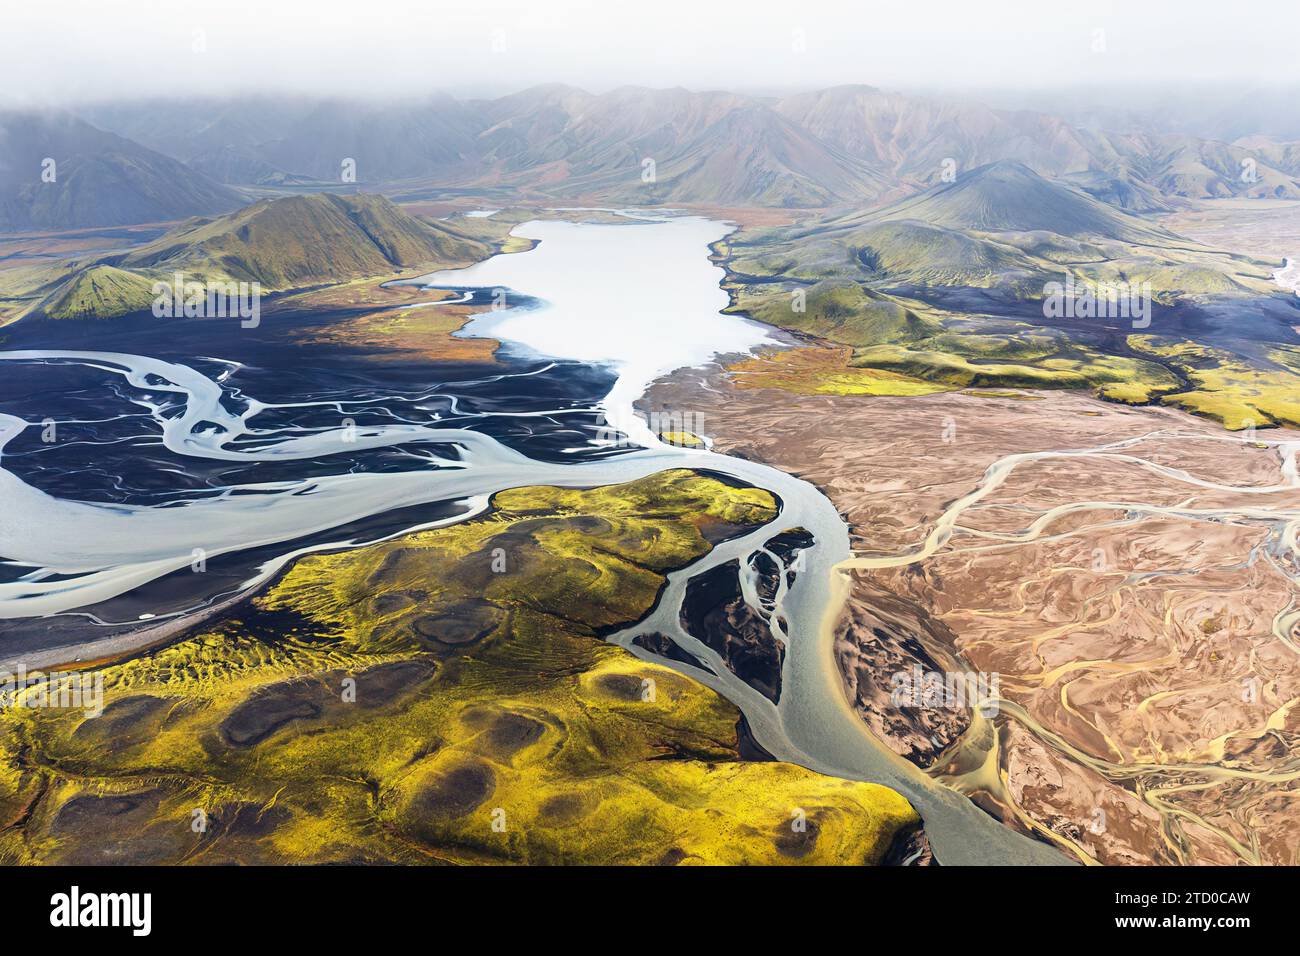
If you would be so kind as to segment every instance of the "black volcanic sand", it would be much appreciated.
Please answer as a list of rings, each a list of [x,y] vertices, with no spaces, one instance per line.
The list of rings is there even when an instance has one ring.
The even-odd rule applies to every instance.
[[[651,652],[662,658],[672,660],[699,668],[709,673],[713,673],[712,669],[699,659],[681,648],[677,643],[666,635],[658,632],[647,632],[635,636],[632,640],[633,644]]]
[[[779,701],[785,648],[775,636],[765,620],[745,603],[740,586],[738,561],[731,560],[689,580],[681,612],[681,622],[684,629],[718,653],[730,671],[774,702]],[[803,528],[786,529],[766,542],[765,547],[780,560],[781,566],[765,553],[756,556],[757,592],[761,599],[771,602],[777,591],[781,574],[797,560],[798,553],[814,544],[813,536]],[[640,646],[679,661],[684,652],[663,635],[646,635]],[[688,656],[688,663],[701,664]]]
[[[244,330],[236,319],[157,319],[147,315],[102,322],[35,322],[0,331],[0,349],[49,349],[132,353],[187,365],[213,378],[230,370],[216,358],[245,365],[226,380],[224,404],[235,413],[244,409],[247,396],[266,403],[349,402],[344,416],[333,406],[265,410],[252,421],[258,428],[338,428],[350,417],[358,428],[403,422],[478,430],[533,458],[552,462],[616,456],[621,450],[588,446],[603,423],[590,409],[607,392],[614,378],[608,370],[503,353],[498,367],[488,370],[474,364],[387,361],[381,365],[364,361],[372,350],[323,344],[297,344],[300,333],[375,311],[367,308],[326,311],[274,311],[263,314],[260,327]],[[116,373],[75,364],[5,363],[0,378],[0,410],[34,423],[57,421],[56,442],[42,442],[42,427],[30,427],[6,446],[4,467],[29,484],[53,496],[79,501],[156,506],[211,496],[232,485],[306,479],[349,472],[390,472],[437,467],[437,458],[455,459],[455,450],[422,445],[418,457],[398,448],[345,451],[298,462],[227,462],[172,454],[159,443],[159,427],[146,410],[131,400],[141,394]],[[368,542],[463,512],[462,504],[444,501],[380,514],[292,541],[207,559],[199,574],[187,567],[111,600],[68,615],[3,623],[7,656],[108,639],[141,627],[140,615],[164,616],[213,603],[236,592],[258,565],[290,551],[341,541]],[[183,397],[155,391],[149,399],[179,410]],[[445,630],[438,640],[448,647],[473,635]],[[31,569],[0,566],[0,580],[14,580]],[[550,411],[555,415],[522,417],[503,413],[477,419],[469,414]],[[532,300],[515,296],[511,304],[528,306]],[[93,625],[84,614],[111,626]]]
[[[1135,329],[1130,318],[1045,318],[1041,302],[1017,298],[997,288],[983,289],[960,287],[902,285],[881,290],[911,298],[976,319],[982,331],[1023,332],[1022,322],[1067,333],[1077,340],[1122,355],[1135,355],[1126,345],[1126,337],[1135,332],[1183,338],[1268,362],[1265,353],[1270,344],[1300,345],[1300,335],[1294,329],[1300,322],[1300,298],[1282,292],[1269,296],[1242,297],[1207,295],[1169,305],[1153,301],[1149,328]],[[1142,353],[1140,358],[1163,365],[1160,357]],[[1181,377],[1176,367],[1168,369]]]
[[[536,357],[507,359],[499,369],[455,362],[365,362],[369,350],[326,344],[294,344],[297,333],[352,317],[351,311],[267,314],[258,329],[242,329],[230,319],[124,319],[101,323],[38,323],[0,332],[0,350],[120,351],[187,365],[212,378],[229,371],[228,361],[245,365],[226,380],[227,409],[242,412],[248,397],[270,404],[350,402],[342,413],[332,405],[265,409],[252,422],[258,428],[338,429],[350,418],[358,429],[400,422],[478,430],[535,459],[558,462],[610,455],[609,449],[563,450],[584,446],[602,425],[591,409],[612,387],[612,373],[575,362],[550,362]],[[402,471],[431,466],[396,449],[349,449],[308,461],[234,462],[178,456],[153,442],[160,432],[147,410],[130,400],[140,394],[116,373],[73,364],[6,363],[0,379],[0,410],[37,424],[51,418],[60,423],[54,443],[43,442],[40,428],[29,429],[6,446],[5,467],[30,484],[54,496],[109,503],[156,504],[179,498],[210,495],[229,485],[299,479],[353,471]],[[180,409],[183,397],[155,391],[150,400]],[[554,410],[554,417],[514,417],[510,412],[529,413]],[[421,454],[455,454],[424,445]]]
[[[10,619],[0,624],[5,656],[17,656],[85,642],[104,641],[158,625],[160,620],[139,621],[141,613],[164,615],[220,601],[223,597],[234,595],[260,564],[289,552],[330,543],[351,541],[363,544],[388,537],[412,527],[460,514],[465,510],[456,503],[437,503],[429,505],[397,509],[280,544],[208,558],[198,573],[191,566],[168,574],[118,597],[68,614],[41,618]],[[241,612],[261,638],[272,644],[291,634],[298,639],[310,640],[327,636],[301,630],[284,612],[266,612],[250,607]],[[91,615],[104,624],[93,624],[86,616]],[[395,595],[385,595],[388,601],[402,600]],[[407,595],[412,604],[420,598],[416,595]]]
[[[219,726],[221,744],[239,749],[252,747],[291,725],[300,727],[329,722],[334,725],[346,718],[352,709],[373,710],[396,702],[430,680],[436,672],[436,665],[426,660],[406,660],[377,665],[355,675],[342,671],[336,671],[312,677],[287,680],[263,688],[231,712]],[[345,681],[348,677],[354,680],[355,700],[345,694]]]
[[[51,826],[51,833],[70,849],[59,858],[64,865],[99,865],[129,863],[136,865],[158,864],[180,858],[199,844],[201,837],[192,831],[187,820],[157,820],[164,794],[156,789],[131,794],[85,795],[73,798],[61,807]]]
[[[170,711],[176,706],[176,701],[147,695],[136,695],[117,700],[105,707],[99,718],[85,720],[73,733],[73,740],[113,754],[150,742],[162,728]]]
[[[417,831],[420,821],[463,817],[483,804],[495,789],[496,781],[494,772],[486,763],[466,761],[438,773],[415,793],[408,809],[408,817],[416,821]]]

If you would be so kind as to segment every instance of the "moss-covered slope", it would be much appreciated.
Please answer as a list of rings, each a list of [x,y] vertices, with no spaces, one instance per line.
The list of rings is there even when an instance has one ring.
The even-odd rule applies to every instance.
[[[167,648],[107,669],[105,714],[17,708],[0,716],[0,860],[7,862],[380,862],[677,863],[877,862],[918,817],[900,796],[880,786],[828,778],[788,764],[740,760],[737,709],[699,683],[598,640],[601,631],[644,616],[659,594],[665,572],[707,552],[712,543],[775,516],[772,496],[676,470],[631,484],[585,491],[530,487],[496,495],[491,515],[465,524],[410,535],[382,546],[304,559],[252,606]]]
[[[262,293],[279,292],[373,276],[387,276],[416,267],[434,269],[466,266],[492,255],[497,245],[440,223],[431,223],[411,216],[383,196],[312,194],[260,201],[219,218],[190,220],[131,252],[73,264],[70,274],[53,278],[47,287],[34,290],[0,281],[0,306],[9,294],[21,294],[31,303],[13,318],[36,317],[59,319],[111,318],[150,308],[156,281],[171,288],[178,273],[190,284],[257,283]]]

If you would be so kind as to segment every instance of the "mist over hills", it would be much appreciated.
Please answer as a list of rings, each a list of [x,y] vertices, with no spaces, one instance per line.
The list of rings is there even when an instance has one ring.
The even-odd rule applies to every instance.
[[[1073,125],[1096,130],[1190,135],[1200,139],[1231,143],[1256,135],[1275,142],[1300,141],[1300,117],[1294,107],[1300,88],[1293,84],[1279,83],[1241,85],[1203,82],[1172,87],[1123,84],[1104,90],[1051,93],[1044,91],[989,92],[993,105],[1018,108],[1032,108],[1059,115]]]
[[[435,174],[454,167],[474,156],[475,137],[481,130],[481,119],[472,105],[445,97],[383,105],[334,100],[311,101],[288,98],[241,98],[229,100],[168,101],[164,100],[105,105],[86,112],[91,121],[166,154],[229,184],[276,185],[299,182],[339,182],[343,158],[356,159],[358,180],[365,183],[385,182]]]
[[[544,85],[492,100],[460,100],[444,95],[384,103],[275,97],[210,100],[157,100],[97,105],[76,114],[0,113],[0,231],[68,229],[167,221],[224,213],[270,192],[368,189],[400,200],[475,195],[525,202],[691,203],[821,209],[835,207],[862,209],[889,204],[988,164],[1009,161],[1112,206],[1136,213],[1165,213],[1190,200],[1215,197],[1300,199],[1300,144],[1258,134],[1230,143],[1152,128],[1108,132],[1041,111],[995,109],[974,102],[926,98],[861,86],[845,86],[781,97],[627,87],[596,95],[565,85]],[[55,160],[58,175],[52,182],[41,179],[45,161]]]
[[[238,193],[191,166],[111,132],[106,132],[72,115],[60,113],[0,112],[0,230],[31,229],[62,229],[95,226],[111,226],[168,220],[234,209],[243,201]]]
[[[140,180],[129,197],[155,221],[167,210],[254,202],[231,214],[189,219],[158,238],[124,252],[8,269],[0,307],[15,318],[108,318],[147,309],[153,283],[180,270],[201,281],[258,281],[267,292],[384,275],[415,266],[468,264],[498,252],[499,242],[398,202],[436,199],[519,207],[676,204],[763,206],[801,210],[786,227],[746,227],[717,244],[734,310],[853,348],[850,365],[946,386],[1088,387],[1115,401],[1184,403],[1236,424],[1259,415],[1299,422],[1285,397],[1293,383],[1276,370],[1293,360],[1296,304],[1272,280],[1278,263],[1209,248],[1164,230],[1149,217],[1209,197],[1300,199],[1300,145],[1259,137],[1230,144],[1179,133],[1085,129],[1051,114],[913,97],[855,85],[773,99],[726,92],[624,88],[600,95],[552,84],[492,100],[462,101],[443,96],[389,105],[276,99],[120,104],[93,110],[93,119],[132,138],[71,119],[64,140],[40,139],[49,123],[8,124],[9,150],[25,145],[27,161],[51,142],[74,171],[97,147]],[[1113,321],[1082,324],[1046,314],[1046,289],[1064,281],[1146,290],[1162,314],[1163,339],[1130,335]],[[39,204],[20,181],[16,222],[120,220],[133,206],[77,201],[66,181]],[[1205,371],[1232,369],[1234,394]]]
[[[342,161],[354,159],[357,182],[394,192],[423,185],[452,190],[500,189],[555,198],[603,198],[620,202],[711,202],[796,207],[875,203],[900,198],[942,181],[946,171],[965,171],[999,160],[1016,160],[1044,177],[1065,179],[1106,202],[1141,212],[1164,211],[1171,201],[1222,196],[1300,198],[1300,148],[1272,137],[1225,142],[1167,130],[1164,123],[1109,132],[1042,111],[994,109],[978,103],[913,96],[864,86],[845,86],[782,97],[760,97],[728,92],[626,87],[597,95],[565,85],[544,85],[492,100],[459,100],[446,96],[382,103],[275,98],[135,102],[88,108],[86,118],[231,186],[339,184]]]

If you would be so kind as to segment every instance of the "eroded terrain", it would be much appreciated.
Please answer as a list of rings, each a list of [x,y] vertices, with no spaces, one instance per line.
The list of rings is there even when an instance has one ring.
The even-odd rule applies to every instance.
[[[834,648],[848,696],[864,720],[889,745],[1007,820],[1088,862],[1295,863],[1297,838],[1292,802],[1296,793],[1300,627],[1296,534],[1300,524],[1300,489],[1294,460],[1300,434],[1279,428],[1239,434],[1170,409],[1127,407],[1061,391],[951,392],[913,397],[835,396],[792,387],[789,353],[768,372],[746,362],[739,376],[686,371],[651,390],[645,408],[693,409],[721,452],[762,460],[818,484],[847,517],[853,537],[849,600],[835,627]],[[926,673],[997,676],[986,714],[941,695],[919,701],[897,693],[901,680]]]

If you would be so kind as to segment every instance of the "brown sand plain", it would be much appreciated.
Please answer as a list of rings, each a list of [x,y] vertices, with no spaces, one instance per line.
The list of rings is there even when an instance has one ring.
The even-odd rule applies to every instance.
[[[1051,841],[1088,863],[1300,863],[1300,818],[1293,812],[1300,776],[1300,487],[1294,464],[1300,433],[1273,429],[1246,436],[1171,409],[1126,407],[1069,392],[956,392],[910,397],[819,396],[743,386],[716,367],[678,373],[653,388],[643,407],[695,411],[719,451],[766,462],[820,486],[845,516],[853,533],[849,599],[836,625],[834,651],[850,702],[880,739],[1011,824]],[[966,706],[900,704],[892,695],[897,675],[921,672],[997,675],[990,717]]]
[[[1239,199],[1216,199],[1196,202],[1161,219],[1161,224],[1174,232],[1200,241],[1211,247],[1278,259],[1294,258],[1300,247],[1300,203],[1282,200]]]
[[[494,364],[498,341],[482,338],[460,338],[453,335],[483,307],[442,303],[457,298],[454,293],[408,285],[391,285],[392,276],[359,279],[288,296],[276,303],[277,308],[332,310],[347,309],[356,314],[323,327],[316,327],[295,337],[301,344],[334,344],[369,350],[371,361],[408,361],[414,360]]]

